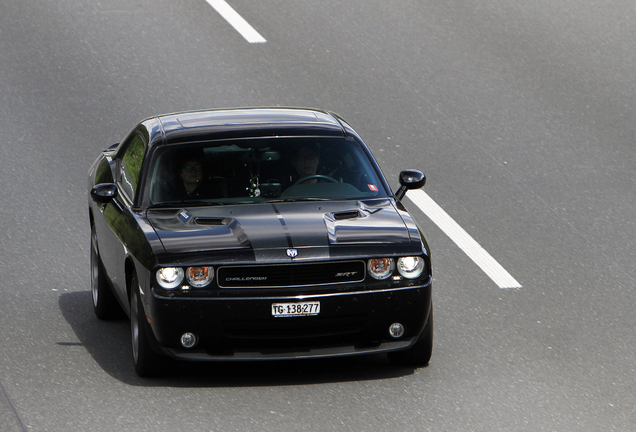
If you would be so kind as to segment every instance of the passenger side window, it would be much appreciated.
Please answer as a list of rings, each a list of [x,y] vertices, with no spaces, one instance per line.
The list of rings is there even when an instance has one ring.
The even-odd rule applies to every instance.
[[[135,135],[130,142],[121,158],[119,167],[120,171],[120,185],[131,201],[134,199],[139,182],[139,177],[145,153],[145,143],[141,136]]]

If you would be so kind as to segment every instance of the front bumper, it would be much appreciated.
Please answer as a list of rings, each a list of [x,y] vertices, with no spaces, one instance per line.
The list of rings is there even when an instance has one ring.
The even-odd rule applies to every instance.
[[[201,361],[272,360],[348,356],[401,350],[409,347],[417,341],[427,321],[431,305],[431,283],[420,286],[369,291],[345,292],[305,296],[250,297],[232,298],[185,298],[163,297],[154,290],[146,299],[145,310],[154,337],[153,346],[158,351],[173,358]],[[316,316],[292,317],[272,317],[271,303],[294,302],[299,301],[320,301],[322,311]],[[186,332],[194,333],[198,339],[197,345],[189,349],[183,348],[180,343],[181,335]],[[405,326],[405,334],[396,340],[389,335],[389,326],[397,321]]]

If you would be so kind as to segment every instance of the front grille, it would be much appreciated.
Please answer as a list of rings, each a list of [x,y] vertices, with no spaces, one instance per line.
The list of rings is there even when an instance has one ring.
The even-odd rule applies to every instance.
[[[307,286],[362,282],[365,277],[365,263],[361,261],[348,261],[344,262],[313,263],[291,264],[277,264],[253,266],[228,266],[220,267],[217,272],[218,283],[221,288],[242,288]]]

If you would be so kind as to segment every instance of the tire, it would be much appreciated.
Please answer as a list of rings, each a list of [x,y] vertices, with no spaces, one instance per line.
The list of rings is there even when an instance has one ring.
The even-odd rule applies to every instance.
[[[165,357],[153,351],[149,342],[149,331],[148,326],[140,297],[140,289],[137,276],[133,275],[131,282],[130,316],[131,326],[132,353],[134,365],[137,374],[141,377],[151,377],[161,375],[164,371]]]
[[[390,363],[401,366],[405,366],[424,367],[428,365],[432,355],[433,341],[433,309],[431,303],[431,308],[427,323],[419,340],[410,348],[406,350],[391,352],[387,354]]]
[[[110,320],[123,317],[122,310],[113,293],[108,284],[100,257],[97,242],[97,238],[94,225],[92,226],[91,233],[91,252],[90,256],[91,274],[91,289],[94,312],[98,319],[103,320]]]

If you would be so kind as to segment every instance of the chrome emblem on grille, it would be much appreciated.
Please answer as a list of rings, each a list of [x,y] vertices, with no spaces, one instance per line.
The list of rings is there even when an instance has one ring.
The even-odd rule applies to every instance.
[[[298,254],[298,253],[297,249],[287,249],[286,251],[287,255],[291,258],[295,258]]]

